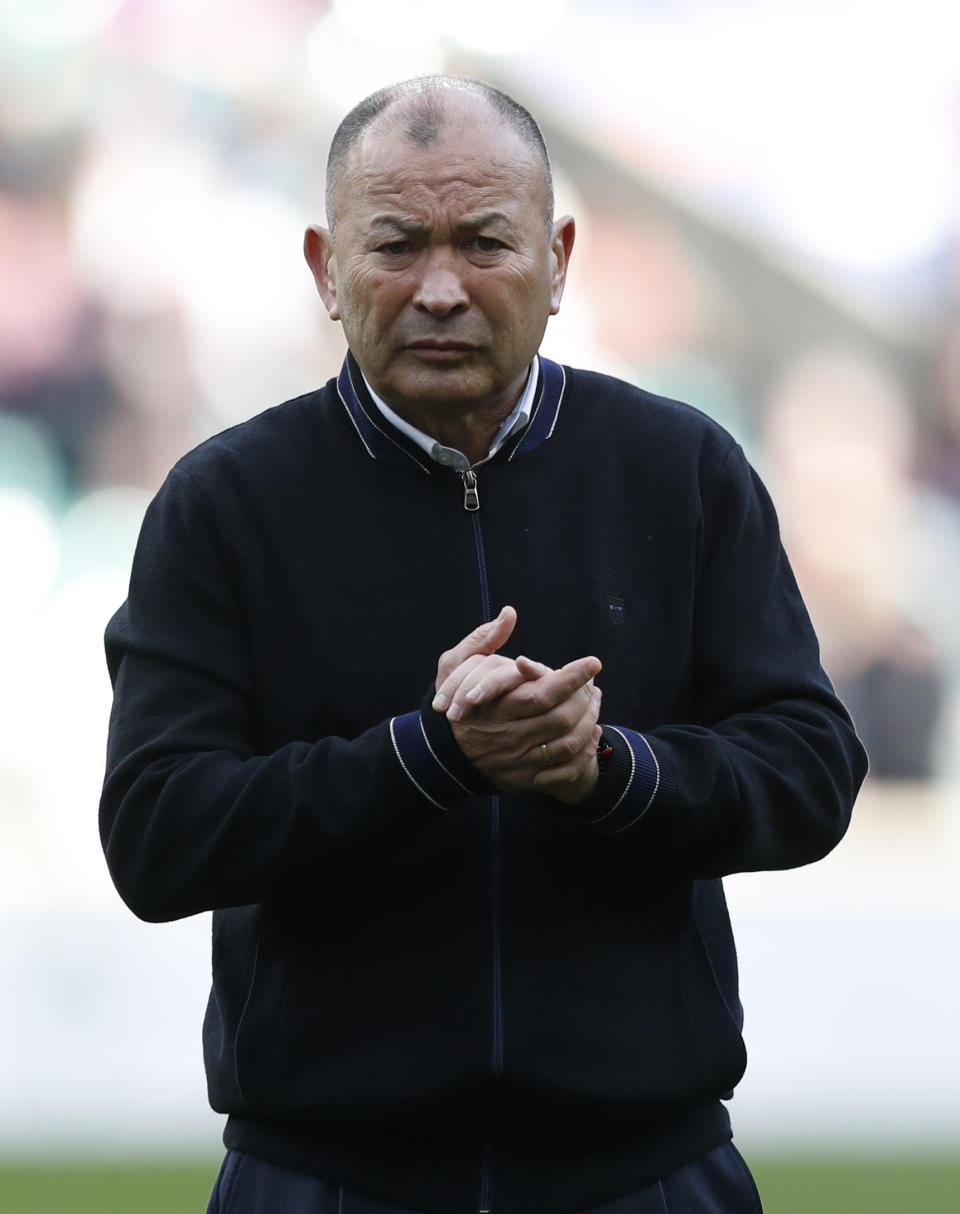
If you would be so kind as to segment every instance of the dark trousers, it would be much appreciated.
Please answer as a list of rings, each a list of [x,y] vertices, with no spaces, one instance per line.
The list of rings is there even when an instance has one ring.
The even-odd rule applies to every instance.
[[[342,1188],[338,1185],[272,1165],[248,1155],[229,1150],[223,1163],[206,1214],[419,1214]],[[747,1166],[732,1143],[727,1143],[648,1187],[580,1214],[763,1214],[760,1199]]]

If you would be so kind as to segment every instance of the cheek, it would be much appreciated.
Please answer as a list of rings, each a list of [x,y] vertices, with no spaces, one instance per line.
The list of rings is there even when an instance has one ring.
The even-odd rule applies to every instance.
[[[382,331],[403,307],[403,291],[401,285],[394,281],[384,281],[371,275],[353,277],[341,292],[340,301],[345,326],[368,333]]]
[[[541,267],[519,267],[505,278],[503,285],[504,297],[512,302],[517,311],[522,312],[524,323],[528,324],[538,318],[541,311],[545,314],[551,303],[551,282],[549,276],[542,272]]]
[[[512,336],[515,345],[526,342],[530,335],[545,325],[551,304],[549,285],[525,277],[517,276],[500,295],[498,306],[501,322]]]

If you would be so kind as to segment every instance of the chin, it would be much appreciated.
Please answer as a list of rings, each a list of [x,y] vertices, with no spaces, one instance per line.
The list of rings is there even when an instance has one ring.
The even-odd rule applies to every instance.
[[[498,390],[488,377],[468,374],[451,369],[449,373],[436,373],[405,376],[389,386],[395,396],[414,405],[432,403],[458,405],[476,405],[495,396]]]

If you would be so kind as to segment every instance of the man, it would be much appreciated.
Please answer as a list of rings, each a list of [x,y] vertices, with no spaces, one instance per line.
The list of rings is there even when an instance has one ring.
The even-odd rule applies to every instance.
[[[699,412],[605,377],[562,368],[536,355],[548,316],[558,310],[574,237],[573,219],[553,220],[549,165],[537,124],[510,97],[477,82],[437,76],[389,88],[360,104],[336,132],[328,166],[328,225],[307,230],[305,253],[330,316],[343,324],[350,351],[338,380],[208,441],[177,464],[146,515],[127,602],[107,627],[107,652],[116,695],[101,816],[105,850],[118,889],[138,915],[157,921],[214,909],[213,987],[203,1036],[211,1102],[227,1119],[227,1157],[209,1209],[223,1213],[525,1214],[759,1211],[757,1192],[733,1144],[725,1103],[745,1069],[734,947],[719,878],[732,871],[797,866],[824,855],[842,836],[866,762],[851,725],[819,665],[816,642],[780,545],[772,505],[733,439]]]

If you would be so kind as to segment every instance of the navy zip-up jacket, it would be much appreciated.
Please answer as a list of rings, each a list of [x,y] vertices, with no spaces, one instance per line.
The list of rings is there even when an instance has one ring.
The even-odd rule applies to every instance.
[[[636,1189],[711,1149],[731,1135],[723,1103],[745,1070],[734,946],[719,878],[730,872],[796,866],[822,857],[843,835],[866,761],[853,729],[819,664],[817,642],[784,554],[770,500],[733,438],[700,412],[609,378],[540,361],[539,395],[529,425],[476,472],[477,510],[459,475],[435,463],[378,414],[349,355],[340,379],[209,440],[178,463],[146,513],[127,600],[107,629],[107,656],[115,691],[100,829],[117,889],[137,915],[159,921],[214,910],[213,986],[203,1035],[211,1103],[228,1116],[226,1144],[406,1206],[442,1214],[564,1214]],[[542,795],[497,795],[471,768],[430,700],[438,656],[506,602],[519,618],[506,654],[526,653],[554,667],[590,652],[602,659],[603,726],[614,752],[591,799],[572,808]]]

